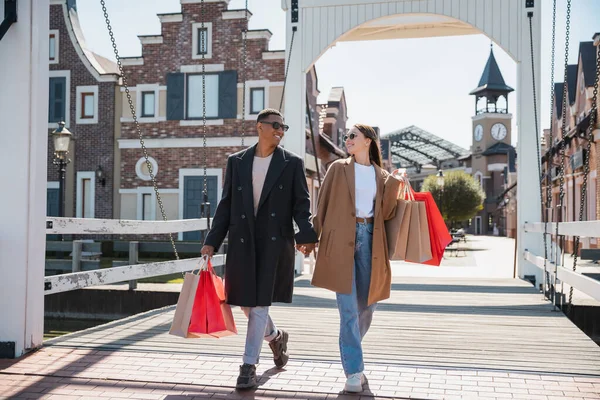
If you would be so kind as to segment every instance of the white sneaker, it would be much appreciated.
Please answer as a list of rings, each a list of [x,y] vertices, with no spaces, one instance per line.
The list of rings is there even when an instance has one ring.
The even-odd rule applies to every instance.
[[[355,393],[359,393],[363,391],[362,385],[365,383],[365,375],[361,372],[357,372],[359,373],[352,374],[348,376],[344,389],[347,392]]]

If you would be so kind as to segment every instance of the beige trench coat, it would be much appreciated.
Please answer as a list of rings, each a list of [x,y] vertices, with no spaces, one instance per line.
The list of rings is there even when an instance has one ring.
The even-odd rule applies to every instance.
[[[311,285],[350,295],[352,287],[352,272],[354,261],[356,227],[355,200],[355,172],[354,157],[333,162],[328,170],[319,194],[317,212],[313,219],[313,225],[319,239],[317,258]],[[369,305],[390,297],[391,283],[391,272],[384,221],[391,219],[395,216],[397,194],[401,183],[386,171],[375,165],[377,187],[374,211],[374,229],[373,234],[371,279],[368,300]]]

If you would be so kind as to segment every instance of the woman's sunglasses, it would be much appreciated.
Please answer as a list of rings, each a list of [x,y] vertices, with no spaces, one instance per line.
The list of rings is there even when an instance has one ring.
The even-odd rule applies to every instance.
[[[344,135],[343,138],[344,142],[345,141],[349,140],[347,139],[354,140],[358,135],[354,133],[350,133],[349,135]]]
[[[280,128],[283,129],[284,132],[287,132],[289,128],[289,126],[278,122],[260,121],[261,123],[268,124],[272,126],[274,130],[279,130]]]

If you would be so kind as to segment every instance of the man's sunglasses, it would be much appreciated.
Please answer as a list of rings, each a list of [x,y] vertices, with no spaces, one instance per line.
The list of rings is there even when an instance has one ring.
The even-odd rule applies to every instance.
[[[279,130],[280,128],[285,132],[287,132],[289,128],[289,126],[278,122],[260,121],[261,123],[268,124],[272,126],[274,130]]]
[[[354,140],[358,135],[354,133],[350,133],[349,135],[344,135],[343,138],[344,142],[345,141],[349,140],[347,139]]]

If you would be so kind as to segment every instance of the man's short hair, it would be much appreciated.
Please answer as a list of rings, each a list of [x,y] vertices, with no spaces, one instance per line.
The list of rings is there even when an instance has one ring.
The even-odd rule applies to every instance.
[[[274,115],[276,115],[282,118],[283,118],[283,116],[278,110],[270,108],[266,108],[268,109],[264,109],[258,114],[257,121],[258,122],[260,122],[266,120],[269,116]]]

